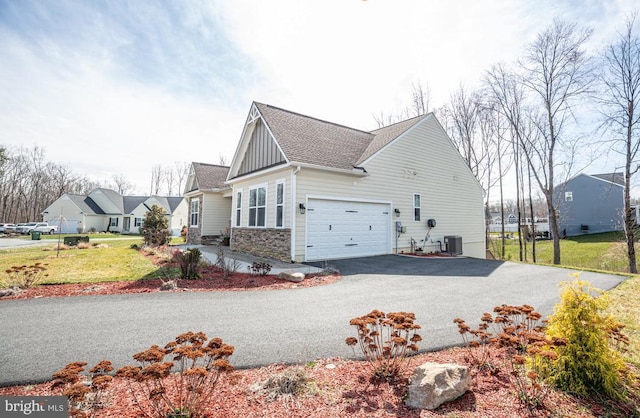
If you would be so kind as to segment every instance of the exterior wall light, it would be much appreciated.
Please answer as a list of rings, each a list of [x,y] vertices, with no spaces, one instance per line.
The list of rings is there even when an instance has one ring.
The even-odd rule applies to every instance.
[[[400,210],[397,208],[395,208],[394,211],[396,217],[400,217]]]
[[[305,214],[306,210],[306,208],[304,204],[303,203],[299,203],[299,210],[300,214]]]

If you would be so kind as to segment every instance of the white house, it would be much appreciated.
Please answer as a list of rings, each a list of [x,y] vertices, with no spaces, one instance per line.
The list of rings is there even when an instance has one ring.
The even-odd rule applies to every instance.
[[[86,195],[64,194],[43,211],[43,220],[51,224],[60,226],[62,233],[86,233],[96,231],[105,231],[125,233],[138,233],[144,217],[153,205],[160,205],[165,211],[169,219],[169,227],[173,236],[179,236],[183,226],[187,225],[188,207],[185,197],[145,196],[123,196],[112,190],[102,188],[98,188]]]
[[[230,168],[225,166],[193,162],[187,180],[184,196],[188,199],[189,209],[188,229],[187,242],[207,244],[221,236],[227,234],[230,226],[231,208],[231,187],[225,183]]]
[[[414,246],[429,252],[445,251],[447,242],[455,242],[464,255],[485,258],[485,231],[482,189],[435,116],[430,113],[369,132],[348,127],[260,103],[254,102],[251,106],[240,140],[228,172],[226,184],[232,189],[220,193],[230,196],[231,249],[277,259],[297,262],[407,252]],[[205,205],[200,211],[219,210]]]

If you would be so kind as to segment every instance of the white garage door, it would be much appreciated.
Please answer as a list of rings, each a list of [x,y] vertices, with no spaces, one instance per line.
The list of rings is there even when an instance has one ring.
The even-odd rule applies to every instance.
[[[306,261],[388,254],[390,250],[390,227],[391,221],[390,204],[319,199],[309,199],[307,207],[307,236]]]

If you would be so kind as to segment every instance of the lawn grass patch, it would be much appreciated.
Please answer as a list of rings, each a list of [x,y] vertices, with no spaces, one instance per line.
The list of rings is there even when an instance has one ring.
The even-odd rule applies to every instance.
[[[627,360],[640,367],[640,276],[636,276],[626,280],[615,288],[608,291],[610,298],[611,304],[609,309],[610,313],[627,326],[623,331],[629,337],[630,343],[628,347],[628,351],[625,356]]]
[[[46,265],[48,275],[40,284],[85,283],[116,281],[132,281],[144,278],[156,278],[163,272],[147,258],[136,250],[129,248],[134,243],[140,245],[143,241],[139,238],[132,240],[108,240],[106,248],[101,246],[84,249],[72,248],[60,251],[58,256],[56,249],[56,244],[20,248],[0,251],[3,266],[9,267],[14,266],[29,265],[39,262]]]
[[[566,238],[560,241],[562,266],[597,271],[616,272],[614,273],[628,272],[628,262],[626,256],[626,246],[623,232],[608,232],[610,233],[592,234]],[[536,241],[536,261],[540,264],[552,264],[553,258],[553,242],[549,240]],[[505,260],[519,261],[519,247],[517,239],[507,239],[505,249]],[[533,262],[532,242],[526,242],[526,261]],[[640,251],[639,246],[636,251]]]

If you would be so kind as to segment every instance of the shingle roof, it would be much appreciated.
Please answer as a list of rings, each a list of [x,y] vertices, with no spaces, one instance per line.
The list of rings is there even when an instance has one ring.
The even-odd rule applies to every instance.
[[[343,169],[351,169],[364,161],[425,117],[421,116],[370,132],[360,130],[329,122],[261,103],[254,102],[267,125],[289,161]]]
[[[614,173],[596,174],[595,174],[591,176],[596,177],[607,181],[610,182],[621,185],[624,185],[624,173],[615,172]]]
[[[198,190],[209,190],[220,189],[229,187],[225,182],[230,168],[227,166],[216,165],[203,163],[193,162],[192,164],[194,169]]]
[[[82,212],[89,214],[106,214],[89,196],[84,195],[66,194]]]

